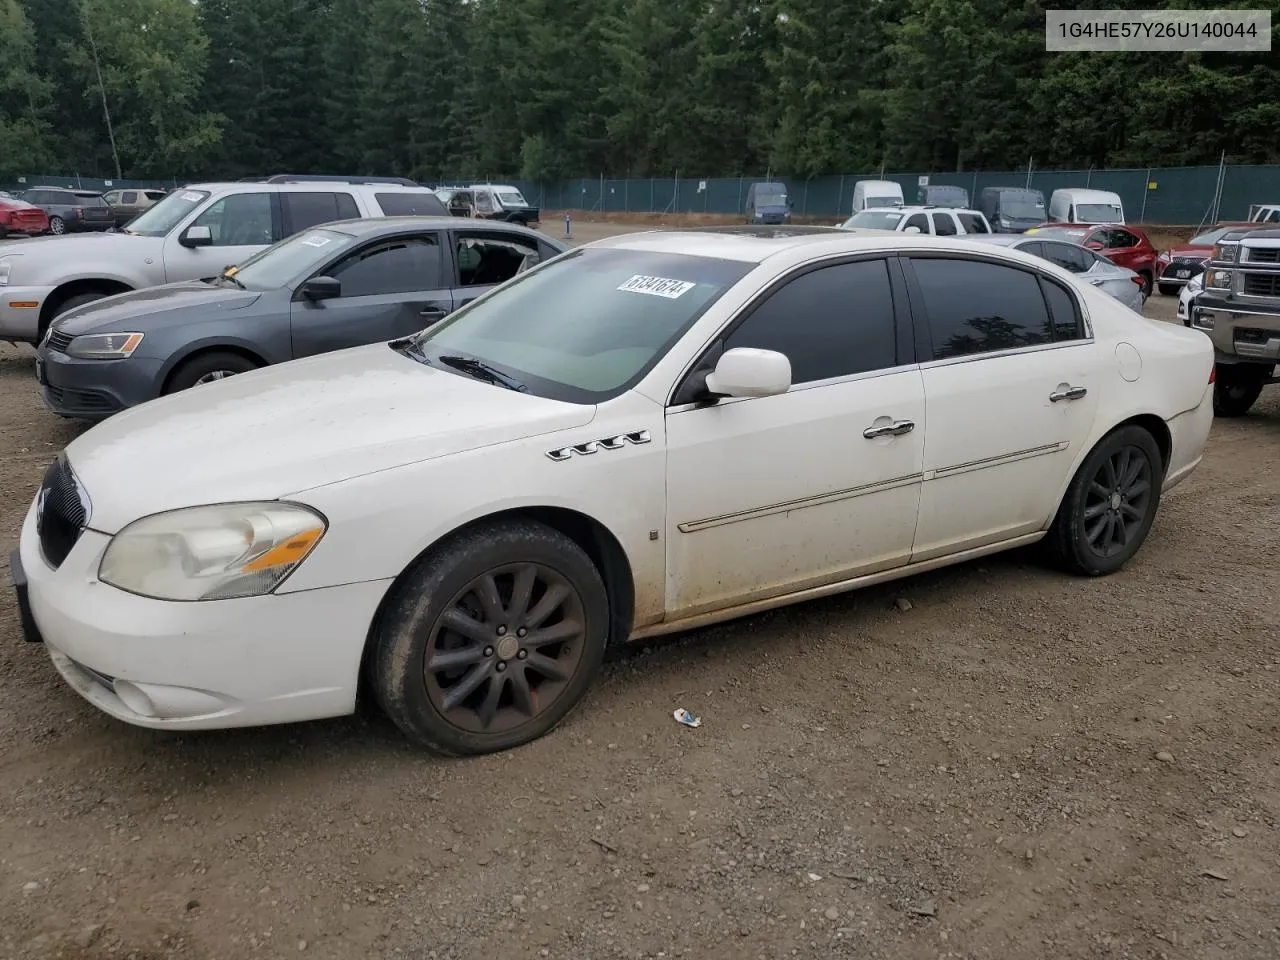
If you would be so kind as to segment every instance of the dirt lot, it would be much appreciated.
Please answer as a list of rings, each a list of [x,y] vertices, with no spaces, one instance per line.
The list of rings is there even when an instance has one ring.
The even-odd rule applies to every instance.
[[[1088,582],[1047,572],[1028,554],[1009,555],[688,635],[612,664],[582,708],[550,738],[508,755],[448,763],[417,753],[376,716],[265,730],[174,736],[132,729],[95,712],[57,678],[42,648],[21,643],[14,604],[0,599],[0,958],[474,958],[1121,958],[1270,959],[1280,956],[1280,721],[1280,389],[1273,388],[1248,419],[1216,423],[1204,466],[1168,496],[1145,550],[1120,576]],[[0,351],[0,527],[13,541],[46,461],[78,431],[44,411],[35,394],[30,350]],[[703,715],[699,730],[673,723],[677,705]],[[1171,318],[1173,300],[1156,297],[1148,311]],[[606,228],[579,224],[579,239]]]

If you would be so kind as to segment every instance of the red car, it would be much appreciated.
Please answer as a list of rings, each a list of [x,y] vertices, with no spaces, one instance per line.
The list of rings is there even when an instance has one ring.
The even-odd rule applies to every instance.
[[[33,236],[49,232],[49,222],[46,213],[41,209],[16,198],[0,197],[0,241],[10,234],[18,234]]]
[[[1205,265],[1212,255],[1214,245],[1225,233],[1240,227],[1254,225],[1246,222],[1223,222],[1215,225],[1212,229],[1193,237],[1186,243],[1162,252],[1156,260],[1156,277],[1160,294],[1175,295],[1189,280],[1203,272]]]
[[[1157,252],[1144,232],[1130,225],[1050,223],[1027,230],[1027,234],[1043,235],[1074,242],[1096,251],[1118,265],[1132,270],[1142,278],[1144,296],[1151,293],[1156,273]]]

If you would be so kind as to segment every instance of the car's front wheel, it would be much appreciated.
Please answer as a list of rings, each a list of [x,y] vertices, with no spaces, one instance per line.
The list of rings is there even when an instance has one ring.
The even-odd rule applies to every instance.
[[[373,642],[371,676],[379,705],[403,732],[426,747],[448,755],[484,754],[516,747],[548,733],[583,698],[603,658],[609,627],[609,601],[602,577],[587,553],[570,538],[543,524],[525,519],[480,526],[456,535],[432,551],[396,585],[384,609]]]
[[[1215,416],[1227,418],[1238,417],[1246,415],[1261,394],[1269,370],[1251,365],[1218,365],[1215,375],[1213,402]]]
[[[162,392],[167,395],[249,371],[257,368],[258,364],[243,355],[222,351],[214,351],[194,356],[181,364],[170,377]]]
[[[1135,554],[1145,540],[1157,512],[1164,472],[1163,458],[1152,435],[1140,426],[1128,425],[1116,429],[1101,440],[1087,456],[1069,486],[1050,529],[1046,543],[1058,563],[1070,572],[1091,577],[1117,572]]]

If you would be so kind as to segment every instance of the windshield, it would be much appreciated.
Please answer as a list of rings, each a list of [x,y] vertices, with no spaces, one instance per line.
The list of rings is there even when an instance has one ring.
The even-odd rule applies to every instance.
[[[999,199],[998,210],[998,216],[1007,218],[1031,220],[1043,223],[1046,219],[1045,209],[1043,201],[1031,198],[1003,197]]]
[[[755,202],[757,206],[785,206],[787,203],[787,196],[785,191],[779,188],[769,188],[765,190],[758,190],[755,196]]]
[[[499,201],[505,206],[528,206],[527,202],[520,192],[515,190],[508,190],[506,191],[499,191],[497,194]]]
[[[902,204],[897,196],[880,196],[867,198],[866,207],[870,208],[879,207],[889,207]]]
[[[77,205],[85,207],[103,207],[107,205],[105,199],[101,195],[95,194],[85,194],[79,193],[75,195]]]
[[[131,221],[125,231],[129,234],[152,237],[164,236],[210,195],[207,191],[197,190],[182,190],[170,194]]]
[[[631,387],[722,294],[752,269],[752,264],[703,257],[614,249],[579,249],[516,278],[420,334],[406,350],[433,364],[457,356],[481,362],[535,394],[576,403],[598,403]],[[446,360],[441,367],[455,366]]]
[[[1124,218],[1119,204],[1075,204],[1075,221],[1089,223],[1108,223],[1119,222]]]
[[[309,273],[322,262],[331,257],[352,239],[352,235],[326,229],[319,228],[293,235],[253,255],[232,271],[231,275],[245,288],[261,291],[281,288],[300,276]]]
[[[889,211],[868,211],[858,213],[845,222],[844,227],[890,230],[895,230],[898,224],[904,217],[904,213]]]
[[[1238,229],[1238,227],[1226,227],[1212,230],[1191,238],[1187,244],[1191,246],[1214,246],[1223,236],[1232,231]]]

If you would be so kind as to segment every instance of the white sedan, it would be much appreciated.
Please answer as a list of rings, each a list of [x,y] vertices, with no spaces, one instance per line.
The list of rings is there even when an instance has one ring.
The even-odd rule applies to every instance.
[[[118,415],[77,438],[50,468],[24,523],[12,570],[29,638],[42,639],[55,667],[78,692],[113,717],[149,728],[181,730],[291,722],[351,713],[361,687],[418,743],[455,755],[506,749],[547,733],[583,697],[608,647],[941,567],[1043,539],[1066,571],[1109,575],[1135,555],[1151,527],[1162,494],[1198,465],[1212,420],[1212,346],[1199,331],[1149,322],[1057,266],[1023,252],[948,238],[839,231],[738,230],[634,233],[577,248],[505,284],[415,337],[279,365],[157,400]]]

